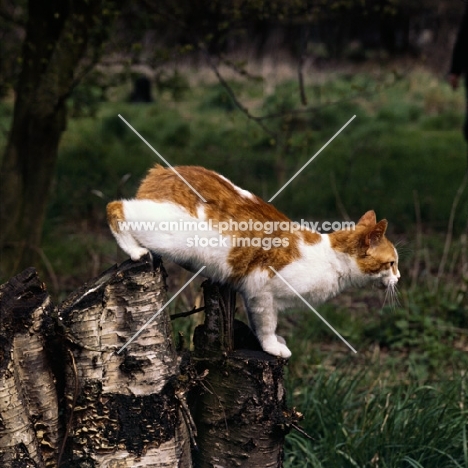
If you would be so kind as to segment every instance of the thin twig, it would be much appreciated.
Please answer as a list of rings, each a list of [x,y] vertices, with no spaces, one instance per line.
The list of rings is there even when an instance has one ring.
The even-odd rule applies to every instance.
[[[182,392],[176,392],[175,395],[180,405],[182,414],[189,432],[190,437],[192,444],[193,449],[198,450],[198,446],[196,441],[197,435],[197,428],[192,416],[189,408],[185,400],[185,394]]]
[[[259,75],[255,75],[247,71],[245,68],[238,65],[231,60],[221,56],[220,55],[219,59],[224,65],[230,68],[236,73],[241,76],[251,80],[259,81],[263,81],[263,77]]]
[[[303,60],[301,59],[299,63],[298,78],[300,92],[300,96],[302,105],[307,106],[308,103],[304,85],[303,68]]]
[[[417,280],[419,276],[420,264],[420,260],[422,245],[422,229],[421,214],[419,198],[417,190],[413,190],[413,196],[415,209],[416,223],[416,243],[415,250],[414,263],[413,268],[411,272],[411,289],[414,289],[416,286]]]
[[[336,205],[340,213],[344,220],[349,221],[351,219],[345,207],[341,197],[339,193],[337,185],[334,171],[331,171],[330,176],[330,182],[333,193],[335,197],[335,199]]]
[[[336,101],[328,101],[316,106],[312,106],[305,108],[293,109],[289,109],[286,111],[282,111],[274,113],[266,114],[262,116],[254,117],[255,119],[260,121],[283,117],[286,115],[299,115],[313,113],[323,109],[334,105],[338,105],[356,100],[357,99],[371,97],[391,88],[407,77],[410,70],[409,65],[402,73],[396,76],[395,81],[389,84],[384,84],[378,89],[366,90],[360,91]]]
[[[175,314],[171,315],[170,314],[170,319],[173,320],[180,318],[186,317],[202,311],[206,308],[203,306],[201,307],[192,309],[192,310]]]
[[[301,50],[298,63],[298,78],[301,102],[303,106],[307,106],[308,102],[304,84],[304,67],[306,52],[307,43],[308,37],[308,33],[304,32],[304,28],[302,28],[302,32],[300,42],[301,42],[300,46]]]
[[[23,248],[24,250],[28,249],[28,248],[37,253],[44,264],[46,270],[51,280],[56,294],[58,293],[59,289],[59,283],[58,278],[52,265],[42,248],[35,246],[26,244],[24,241],[18,242],[11,241],[5,244],[6,247]],[[19,256],[15,263],[14,268],[15,270],[18,269],[21,256]]]
[[[468,291],[468,258],[467,254],[468,236],[467,234],[462,234],[460,238],[461,261],[461,273],[462,281],[458,293],[457,297],[457,301],[460,305],[466,296]],[[468,219],[467,224],[465,232],[468,232]]]
[[[456,209],[463,193],[467,185],[468,181],[468,168],[464,176],[462,181],[454,197],[450,213],[446,237],[444,247],[442,258],[440,263],[436,280],[436,291],[439,284],[439,281],[444,271],[452,241],[453,235],[453,228],[455,217]]]
[[[55,294],[58,294],[60,289],[59,284],[58,278],[53,267],[51,262],[50,262],[43,249],[35,246],[34,250],[36,250],[44,264],[47,271],[52,281],[53,286]]]
[[[308,439],[313,441],[317,440],[311,436],[303,429],[299,426],[293,423],[291,423],[291,427],[292,427]]]

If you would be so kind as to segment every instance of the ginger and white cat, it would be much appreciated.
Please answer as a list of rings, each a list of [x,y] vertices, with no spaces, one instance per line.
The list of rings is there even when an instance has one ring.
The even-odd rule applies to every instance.
[[[376,221],[375,211],[369,211],[363,215],[353,230],[343,230],[321,235],[308,229],[294,230],[286,228],[292,222],[274,207],[253,194],[236,186],[219,174],[201,167],[179,166],[176,173],[157,164],[144,179],[134,199],[110,202],[107,207],[108,223],[119,245],[134,261],[151,251],[194,271],[204,266],[203,275],[217,281],[230,283],[242,294],[247,309],[250,323],[264,351],[287,359],[291,354],[283,338],[276,334],[278,312],[293,305],[297,299],[295,292],[276,275],[275,271],[313,306],[320,304],[352,286],[358,287],[371,283],[393,290],[400,276],[397,250],[385,236],[387,220]]]

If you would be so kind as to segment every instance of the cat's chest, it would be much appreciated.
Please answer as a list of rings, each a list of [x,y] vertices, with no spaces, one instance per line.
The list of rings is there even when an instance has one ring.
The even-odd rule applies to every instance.
[[[328,236],[322,235],[321,241],[313,245],[302,244],[300,250],[300,257],[286,266],[275,275],[267,285],[271,293],[276,297],[279,302],[284,301],[285,304],[295,297],[301,296],[313,304],[319,304],[335,296],[351,285],[352,278],[361,276],[358,266],[350,257],[336,252],[330,245]]]

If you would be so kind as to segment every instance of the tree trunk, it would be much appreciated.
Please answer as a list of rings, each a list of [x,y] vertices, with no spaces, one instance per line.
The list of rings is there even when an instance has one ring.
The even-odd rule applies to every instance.
[[[16,96],[12,126],[0,170],[0,226],[0,253],[2,257],[2,270],[0,276],[7,277],[34,263],[39,248],[43,224],[57,156],[59,140],[66,124],[66,99],[77,82],[80,64],[90,44],[97,52],[105,37],[116,2],[100,0],[94,1],[81,0],[41,2],[30,0],[28,6],[28,19],[21,60],[22,68],[16,88]]]

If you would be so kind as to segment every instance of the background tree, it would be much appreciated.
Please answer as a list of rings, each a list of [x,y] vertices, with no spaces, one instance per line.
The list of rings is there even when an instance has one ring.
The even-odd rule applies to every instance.
[[[104,0],[89,2],[85,0],[52,1],[45,4],[30,0],[27,5],[24,40],[20,59],[21,69],[15,88],[16,95],[12,125],[0,169],[0,197],[2,201],[0,212],[0,248],[2,256],[2,266],[7,274],[33,263],[38,253],[46,207],[54,172],[60,137],[66,126],[66,99],[89,66],[97,60],[103,43],[109,32],[109,28],[122,1]]]

